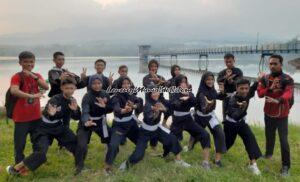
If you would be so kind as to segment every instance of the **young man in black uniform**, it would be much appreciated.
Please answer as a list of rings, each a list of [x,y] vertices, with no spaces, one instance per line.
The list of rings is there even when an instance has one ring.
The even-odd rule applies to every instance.
[[[256,160],[261,157],[261,152],[254,135],[250,128],[246,122],[247,111],[249,104],[251,98],[254,97],[258,84],[258,82],[254,82],[254,83],[250,88],[250,82],[246,79],[241,78],[236,83],[236,93],[226,98],[227,99],[225,107],[226,118],[224,122],[223,121],[224,127],[225,139],[227,150],[229,150],[233,145],[238,134],[243,141],[250,160],[249,164],[249,168],[252,173],[256,175],[262,174],[257,166]]]
[[[14,166],[9,166],[7,170],[9,174],[18,175],[16,174],[25,175],[30,171],[34,171],[44,163],[45,163],[47,159],[46,155],[49,147],[53,140],[56,139],[63,146],[74,155],[75,155],[76,146],[77,142],[76,136],[67,124],[69,123],[71,118],[75,120],[79,120],[81,115],[81,111],[77,104],[76,100],[72,96],[76,89],[75,80],[72,78],[67,78],[61,82],[61,87],[62,93],[55,96],[50,99],[47,104],[43,112],[42,116],[42,120],[37,130],[36,138],[38,145],[38,150],[34,152],[29,156],[19,163]]]
[[[146,75],[143,79],[143,85],[145,88],[149,88],[156,87],[165,86],[166,82],[164,77],[160,75],[157,74],[158,68],[159,68],[159,64],[157,60],[153,59],[149,61],[148,66],[149,74]],[[164,94],[165,93],[160,93],[160,97],[159,98],[161,102],[165,105],[167,109],[164,113],[164,118],[163,123],[166,123],[166,121],[171,114],[169,108],[169,102],[165,99]],[[150,140],[150,145],[154,151],[156,148],[158,141],[154,138]],[[146,102],[149,97],[149,93],[145,93],[145,98]]]
[[[62,80],[68,77],[73,77],[75,80],[77,89],[80,89],[85,87],[85,84],[83,80],[87,79],[86,78],[86,68],[83,68],[83,72],[81,73],[81,77],[77,76],[76,74],[72,73],[66,69],[63,68],[63,66],[65,62],[65,57],[63,53],[61,52],[55,52],[53,55],[53,61],[55,64],[55,65],[48,73],[48,79],[51,86],[50,93],[49,91],[48,95],[50,98],[55,95],[59,94],[62,92],[60,86],[61,88],[61,80]]]
[[[217,78],[217,82],[220,84],[224,85],[224,92],[229,96],[231,96],[236,90],[236,81],[241,78],[243,77],[243,72],[238,68],[234,66],[235,62],[235,58],[233,54],[229,53],[227,53],[224,57],[224,61],[227,68],[226,68],[220,72],[219,73]],[[225,119],[225,112],[226,98],[223,102],[223,108],[222,106],[223,116],[223,122]]]
[[[94,69],[95,67],[96,73],[94,74],[99,75],[103,82],[102,85],[102,89],[106,91],[108,87],[112,85],[113,81],[113,75],[115,75],[110,73],[109,77],[106,77],[103,73],[106,67],[106,61],[102,59],[97,59],[99,60],[96,60],[94,64]],[[87,90],[91,89],[88,87],[89,79],[92,76],[87,76],[85,80],[85,83],[87,87]]]

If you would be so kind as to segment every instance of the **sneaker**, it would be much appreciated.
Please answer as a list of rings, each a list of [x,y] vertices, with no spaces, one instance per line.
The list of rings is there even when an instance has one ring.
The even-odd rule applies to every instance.
[[[127,160],[125,161],[120,165],[119,170],[122,171],[126,171],[124,170],[128,169],[128,161]]]
[[[201,165],[205,170],[210,170],[211,168],[210,163],[207,161],[203,161]]]
[[[221,160],[217,161],[214,162],[216,166],[220,168],[224,166],[223,165],[221,161]]]
[[[19,175],[20,173],[12,166],[7,166],[6,170],[9,175]]]
[[[283,166],[280,171],[281,176],[284,177],[288,177],[289,175],[289,167],[287,166]]]
[[[191,167],[191,165],[186,162],[182,160],[175,160],[175,164],[179,165],[186,168]]]
[[[261,173],[256,163],[252,163],[254,164],[249,164],[249,166],[248,167],[251,172],[255,175],[260,175]]]

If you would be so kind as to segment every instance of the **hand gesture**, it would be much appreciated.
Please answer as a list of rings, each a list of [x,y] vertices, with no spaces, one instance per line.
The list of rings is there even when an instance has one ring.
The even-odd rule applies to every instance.
[[[279,81],[280,82],[279,78],[275,78],[273,81],[273,82],[270,88],[272,90],[278,88],[279,88],[279,83],[280,85]]]
[[[266,102],[269,103],[274,103],[278,104],[280,102],[278,100],[267,96],[264,98],[266,98]]]
[[[81,79],[83,80],[87,78],[87,68],[83,67],[85,68],[82,68]]]
[[[69,103],[69,108],[74,111],[76,111],[78,109],[78,105],[75,99],[72,99],[70,105]]]
[[[266,74],[263,72],[259,72],[261,73],[258,73],[257,81],[260,81]]]
[[[91,120],[88,121],[84,123],[86,124],[84,124],[86,128],[87,127],[89,127],[96,126],[98,125]]]
[[[166,111],[166,110],[165,106],[161,103],[156,103],[155,105],[159,111]]]
[[[67,78],[68,76],[69,78],[69,74],[67,72],[63,72],[60,77],[60,80],[63,80]]]
[[[247,106],[247,102],[245,101],[241,101],[243,102],[237,102],[237,104],[240,108],[244,110]]]
[[[96,105],[102,108],[105,108],[106,106],[106,102],[108,101],[104,99],[99,97],[96,97],[97,102],[95,102]]]
[[[112,73],[110,72],[109,76],[108,80],[109,78],[110,86],[113,82],[113,79],[114,73]]]
[[[33,94],[32,97],[33,99],[38,98],[44,98],[45,97],[43,92],[38,92],[40,93]]]
[[[219,91],[222,93],[226,92],[225,91],[224,83],[222,82],[221,82],[217,85],[219,85]]]
[[[24,69],[22,72],[26,75],[30,76],[30,77],[35,79],[38,78],[35,74],[30,71]]]
[[[54,116],[56,114],[57,110],[57,106],[55,104],[54,106],[49,103],[47,109],[47,111],[50,116]]]

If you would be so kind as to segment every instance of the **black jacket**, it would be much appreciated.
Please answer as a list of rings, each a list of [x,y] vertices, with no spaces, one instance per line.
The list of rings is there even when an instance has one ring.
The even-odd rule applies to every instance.
[[[236,94],[235,94],[232,96],[226,98],[227,100],[225,107],[225,111],[228,116],[233,119],[237,121],[239,121],[244,118],[247,114],[247,110],[250,102],[250,99],[255,96],[255,92],[257,88],[258,84],[257,82],[254,82],[252,86],[250,88],[248,95],[245,97],[241,97]],[[240,107],[237,102],[242,102],[245,101],[246,103],[245,107]]]
[[[228,82],[225,77],[226,75],[226,70],[228,69],[225,69],[220,72],[219,73],[217,79],[218,84],[220,82],[224,83],[224,87],[225,93],[231,93],[235,92],[236,88],[236,86],[235,82],[239,79],[243,77],[243,72],[238,68],[234,67],[233,69],[232,67],[232,74],[236,75],[235,76],[234,78],[233,76],[233,83],[228,83]]]

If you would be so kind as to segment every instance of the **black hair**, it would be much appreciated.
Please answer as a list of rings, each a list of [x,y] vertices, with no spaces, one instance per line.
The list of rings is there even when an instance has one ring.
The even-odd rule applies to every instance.
[[[129,81],[132,86],[132,82],[131,79],[127,76],[123,76],[125,77],[120,77],[120,79],[117,83],[117,88],[120,89],[121,89],[124,81],[127,80]]]
[[[148,68],[149,70],[152,64],[156,64],[157,67],[159,67],[159,64],[157,60],[155,59],[151,59],[148,64]]]
[[[53,58],[55,59],[59,56],[64,56],[64,53],[58,51],[53,54]]]
[[[94,64],[96,65],[97,63],[101,63],[102,62],[106,67],[106,61],[102,59],[97,59],[99,60],[96,60]]]
[[[61,86],[68,84],[71,84],[76,85],[76,80],[72,77],[68,77],[64,79],[61,81]]]
[[[234,59],[236,57],[231,53],[227,53],[224,55],[224,59],[229,59],[230,58]]]
[[[19,61],[22,61],[24,59],[35,59],[35,56],[32,52],[28,51],[24,51],[20,53],[18,57],[19,57]]]
[[[283,57],[281,55],[275,54],[273,55],[272,56],[271,54],[270,59],[273,58],[279,59],[279,61],[282,65],[283,61]]]
[[[118,70],[120,70],[124,68],[128,69],[129,68],[125,65],[121,65],[121,67],[120,65]]]
[[[179,65],[173,65],[171,68],[171,73],[172,77],[175,77],[176,76],[175,73],[176,68],[178,68],[180,71],[181,69]]]
[[[188,83],[188,80],[186,76],[182,74],[181,74],[175,77],[175,86],[178,86],[176,87],[180,86],[180,85],[185,78]]]
[[[245,84],[250,85],[250,81],[249,80],[244,78],[241,78],[237,80],[236,83],[236,87],[240,87],[238,86],[243,85]]]

